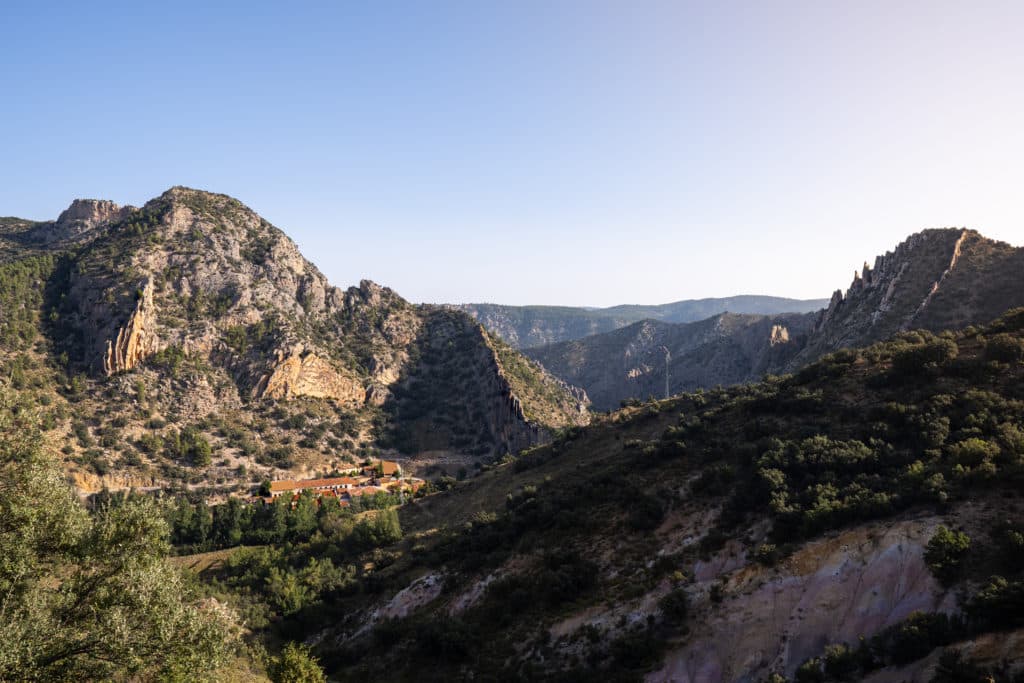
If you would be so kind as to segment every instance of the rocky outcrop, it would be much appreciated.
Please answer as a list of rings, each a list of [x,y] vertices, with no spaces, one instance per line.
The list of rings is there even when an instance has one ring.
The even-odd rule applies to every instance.
[[[771,329],[769,343],[773,346],[777,344],[784,344],[790,341],[789,331],[784,325],[774,324]]]
[[[110,200],[77,199],[53,222],[40,224],[33,229],[31,236],[35,241],[53,243],[71,242],[88,237],[99,227],[113,223],[123,219],[134,211],[133,207],[121,207]]]
[[[356,377],[342,374],[332,364],[313,353],[305,351],[300,344],[286,352],[279,351],[275,362],[271,370],[260,378],[254,390],[254,397],[285,400],[297,397],[324,398],[346,403],[362,404],[366,399],[366,391],[361,382]]]
[[[484,329],[466,314],[442,308],[429,308],[424,311],[423,323],[399,377],[389,388],[391,396],[382,405],[393,426],[395,447],[405,452],[437,451],[471,453],[478,455],[514,452],[548,441],[555,429],[584,422],[590,417],[585,407],[580,414],[579,401],[566,386],[503,344],[502,358]]]
[[[936,229],[913,234],[893,250],[877,257],[872,268],[867,263],[857,272],[845,294],[837,290],[826,309],[818,316],[806,347],[785,369],[792,370],[840,348],[863,346],[889,337],[901,331],[918,328],[939,331],[989,322],[1011,307],[1024,305],[1024,249],[987,239],[975,231],[962,229]]]
[[[119,328],[115,339],[108,339],[106,343],[106,351],[102,361],[103,372],[108,376],[135,368],[143,359],[157,352],[159,341],[155,332],[155,310],[153,302],[153,288],[152,281],[148,281],[143,288],[135,309],[130,315],[125,325]]]

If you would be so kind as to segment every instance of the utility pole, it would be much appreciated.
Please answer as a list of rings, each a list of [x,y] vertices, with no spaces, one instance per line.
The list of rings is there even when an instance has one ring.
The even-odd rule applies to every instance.
[[[669,365],[671,358],[671,354],[669,350],[665,345],[661,347],[665,354],[665,398],[668,399],[670,395],[670,384]]]

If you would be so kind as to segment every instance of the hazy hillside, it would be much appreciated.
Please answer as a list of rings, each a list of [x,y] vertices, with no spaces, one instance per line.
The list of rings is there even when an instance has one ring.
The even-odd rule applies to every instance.
[[[791,312],[810,312],[824,308],[829,300],[800,300],[766,296],[737,296],[733,297],[687,300],[661,305],[623,305],[606,308],[589,308],[546,306],[509,306],[494,304],[460,304],[452,307],[466,312],[478,319],[486,328],[516,348],[527,348],[576,339],[617,329],[644,320],[654,320],[672,323],[698,321],[724,312],[767,315]]]
[[[410,304],[393,291],[367,281],[343,291],[331,285],[286,235],[233,198],[185,188],[173,188],[141,208],[119,207],[108,201],[77,200],[54,222],[38,223],[4,218],[0,224],[0,359],[19,389],[31,392],[55,414],[48,436],[60,443],[75,481],[84,489],[187,481],[200,485],[248,483],[281,474],[280,470],[326,471],[389,447],[411,456],[425,449],[472,458],[514,451],[548,440],[555,429],[587,423],[587,398],[512,351],[497,348],[481,326],[464,313]]]
[[[345,536],[315,538],[278,556],[239,550],[238,559],[207,574],[231,585],[255,586],[244,600],[284,606],[280,594],[247,578],[327,557],[353,569],[342,588],[322,590],[271,628],[311,643],[329,672],[343,680],[638,680],[701,683],[728,681],[937,681],[1010,680],[1024,665],[1024,582],[1021,535],[1024,531],[1024,311],[1017,311],[987,329],[940,335],[912,332],[871,347],[832,354],[791,377],[655,402],[615,413],[399,511],[404,538],[370,550]],[[945,678],[951,669],[978,677]]]
[[[989,322],[1008,308],[1024,305],[1024,249],[988,239],[973,230],[948,229],[923,231],[908,238],[892,252],[877,258],[874,267],[857,271],[848,292],[837,291],[826,310],[802,315],[748,316],[719,316],[697,323],[672,325],[641,323],[613,332],[526,350],[527,354],[557,376],[586,390],[597,409],[607,410],[618,406],[623,399],[665,395],[665,348],[671,353],[669,371],[670,393],[756,380],[766,373],[791,372],[829,352],[848,347],[863,346],[905,330],[917,328],[938,331]]]
[[[734,384],[752,380],[783,366],[791,360],[813,324],[813,314],[769,316],[722,314],[696,323],[673,324],[645,321],[608,333],[564,343],[524,350],[526,354],[535,359],[557,376],[586,389],[596,410],[616,409],[625,398],[666,397],[666,362],[670,395],[699,388]]]

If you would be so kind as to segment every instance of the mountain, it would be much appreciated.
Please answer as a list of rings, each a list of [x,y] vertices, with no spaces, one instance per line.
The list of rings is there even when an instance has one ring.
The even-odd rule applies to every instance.
[[[756,380],[766,373],[790,373],[824,355],[843,348],[863,346],[909,329],[942,330],[987,323],[1011,307],[1024,305],[1024,249],[986,238],[973,230],[943,229],[919,232],[857,272],[847,292],[836,291],[827,308],[815,313],[762,316],[722,314],[701,322],[671,325],[643,322],[613,332],[524,350],[554,375],[585,389],[597,410],[613,409],[626,399],[665,395],[666,348],[671,354],[668,366],[671,393]]]
[[[987,323],[1010,308],[1024,304],[1024,249],[986,238],[974,230],[958,229],[935,229],[915,233],[890,252],[877,257],[872,268],[866,262],[861,271],[855,271],[853,280],[845,295],[837,290],[833,295],[828,308],[820,314],[806,348],[794,360],[798,364],[843,347],[859,346],[889,337],[898,332],[916,328],[937,331]]]
[[[643,320],[654,320],[672,323],[699,321],[724,312],[768,315],[790,312],[810,312],[824,308],[829,300],[801,300],[776,297],[747,295],[733,297],[686,300],[660,305],[622,305],[606,308],[589,308],[546,306],[509,306],[494,304],[460,304],[451,307],[468,313],[478,320],[490,331],[516,348],[527,348],[577,339],[618,329]]]
[[[109,485],[155,485],[175,480],[203,483],[256,481],[284,469],[308,472],[326,471],[390,447],[408,455],[434,450],[467,459],[518,450],[547,441],[556,430],[588,422],[587,396],[550,376],[493,337],[467,314],[442,308],[412,305],[389,289],[367,281],[343,291],[331,285],[285,234],[235,199],[177,186],[139,208],[117,206],[110,201],[76,200],[57,220],[43,223],[0,218],[0,345],[6,371],[54,408],[53,438],[64,440],[68,466],[83,489]]]
[[[322,664],[336,680],[442,680],[635,681],[695,683],[778,681],[1015,681],[1024,667],[1024,422],[1024,309],[1017,309],[986,328],[947,333],[905,332],[888,341],[822,358],[791,376],[629,407],[488,469],[450,490],[399,509],[403,540],[394,534],[372,549],[349,538],[313,539],[277,556],[248,549],[204,575],[228,585],[254,586],[239,599],[283,615],[275,631],[313,644]],[[353,568],[344,589],[326,588],[291,612],[272,585],[249,578],[289,570],[297,576],[325,556]]]
[[[643,321],[615,331],[578,340],[523,351],[557,376],[585,388],[596,410],[616,409],[625,398],[666,397],[666,371],[670,395],[703,387],[736,384],[758,378],[791,361],[813,324],[813,314],[793,314],[774,316],[720,314],[700,322],[677,324]]]

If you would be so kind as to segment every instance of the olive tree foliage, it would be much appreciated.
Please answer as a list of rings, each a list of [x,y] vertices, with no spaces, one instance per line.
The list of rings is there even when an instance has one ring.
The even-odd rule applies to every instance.
[[[197,601],[180,573],[167,562],[169,530],[156,502],[144,499],[103,507],[89,515],[66,482],[57,463],[44,453],[31,411],[15,404],[0,386],[0,681],[125,680],[203,680],[225,661],[239,632],[234,616],[215,601]]]

